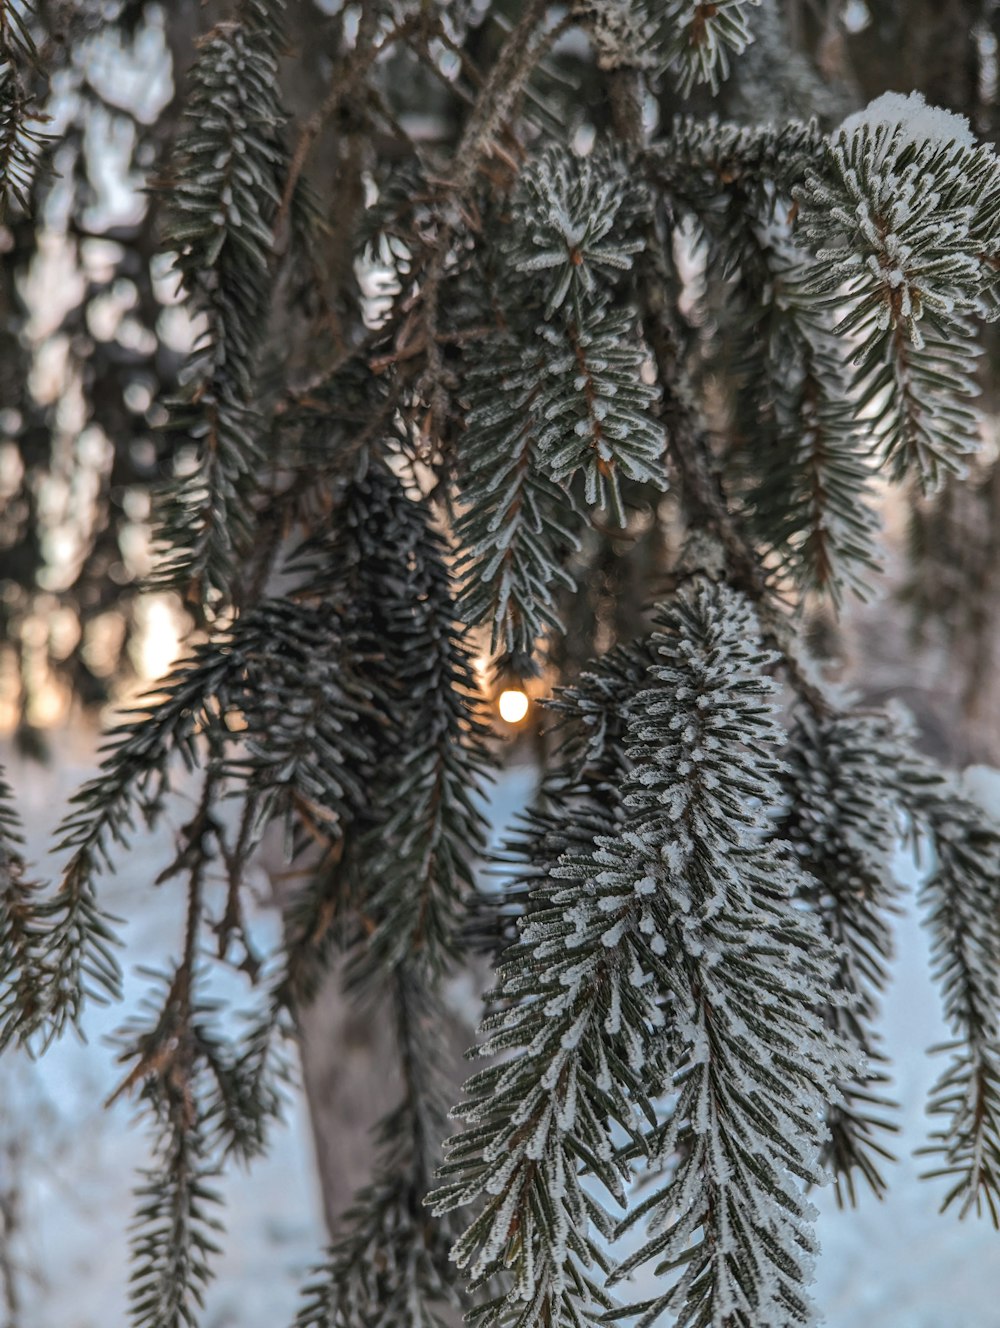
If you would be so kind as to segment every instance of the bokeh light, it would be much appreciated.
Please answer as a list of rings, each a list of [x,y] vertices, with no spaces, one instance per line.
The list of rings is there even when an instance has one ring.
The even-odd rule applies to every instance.
[[[498,701],[499,712],[502,719],[509,724],[519,724],[527,714],[529,706],[529,698],[522,689],[507,689],[501,692]]]

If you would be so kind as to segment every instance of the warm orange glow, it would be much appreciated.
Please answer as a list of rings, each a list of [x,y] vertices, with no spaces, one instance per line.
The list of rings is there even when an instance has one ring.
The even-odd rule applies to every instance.
[[[153,681],[166,675],[180,652],[181,644],[180,625],[175,607],[169,598],[162,596],[146,595],[140,597],[136,606],[137,636],[133,644],[133,662],[137,673],[142,681]]]
[[[519,689],[507,689],[500,694],[498,702],[499,711],[503,720],[510,724],[520,723],[525,717],[528,711],[529,703],[528,697],[525,692]]]

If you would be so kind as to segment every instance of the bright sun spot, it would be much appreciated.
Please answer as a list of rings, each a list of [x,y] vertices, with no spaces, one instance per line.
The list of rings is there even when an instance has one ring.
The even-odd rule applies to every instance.
[[[139,676],[145,681],[152,681],[163,677],[169,670],[180,650],[180,637],[177,619],[168,600],[158,596],[142,596],[137,603],[137,648],[134,660]]]
[[[507,689],[500,694],[498,704],[500,714],[504,721],[510,724],[516,724],[523,720],[527,714],[529,703],[526,693],[519,689]]]

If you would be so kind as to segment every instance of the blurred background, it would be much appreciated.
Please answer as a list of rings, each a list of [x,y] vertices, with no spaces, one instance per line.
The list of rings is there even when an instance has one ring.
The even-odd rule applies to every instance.
[[[143,589],[153,563],[150,497],[158,482],[191,464],[184,437],[164,430],[165,406],[201,330],[157,241],[158,173],[178,127],[179,93],[199,35],[227,12],[216,0],[44,0],[36,7],[40,61],[31,92],[46,116],[46,164],[0,227],[0,759],[14,788],[39,874],[52,874],[47,846],[68,799],[94,768],[101,730],[160,678],[198,636],[199,625],[179,596]],[[812,610],[809,632],[829,674],[873,701],[898,696],[915,715],[926,749],[962,771],[972,793],[1000,814],[1000,394],[1000,339],[988,331],[982,366],[983,447],[968,476],[927,501],[906,493],[882,494],[884,568],[871,601]],[[126,1105],[102,1106],[118,1075],[108,1038],[121,1012],[92,1009],[86,1045],[68,1038],[38,1062],[13,1054],[0,1063],[0,1323],[5,1328],[90,1328],[124,1322],[130,1189],[147,1147]],[[924,1050],[943,1037],[923,937],[910,909],[898,919],[898,960],[885,1011],[897,1095],[910,1104],[886,1203],[863,1194],[859,1212],[842,1214],[821,1194],[823,1255],[816,1296],[833,1328],[993,1328],[1000,1320],[1000,1240],[987,1226],[936,1217],[937,1190],[917,1181],[922,1101],[935,1071]],[[366,1129],[393,1092],[370,1017],[344,1005],[334,981],[308,1020],[300,1086],[289,1090],[286,1126],[269,1158],[227,1186],[229,1237],[205,1315],[206,1328],[269,1328],[292,1321],[297,1288],[370,1161]],[[739,121],[818,116],[827,128],[884,90],[922,91],[929,101],[968,116],[979,139],[997,141],[999,6],[987,0],[770,0],[752,17],[755,39],[712,109]],[[666,553],[670,495],[662,512],[638,512],[626,532],[593,531],[581,553],[568,640],[531,684],[493,679],[479,662],[506,768],[490,804],[496,839],[533,793],[541,698],[593,653],[633,634]],[[301,362],[348,317],[377,323],[388,271],[376,247],[345,256],[331,227],[284,330]],[[138,1000],[146,981],[134,970],[154,964],[173,943],[179,899],[152,884],[171,851],[167,822],[104,883],[109,907],[128,919],[126,1002]],[[333,0],[288,0],[288,43],[296,58],[286,97],[291,114],[309,115],[354,37],[358,7]],[[461,110],[448,51],[430,52],[438,73],[385,61],[377,76],[387,105],[404,132],[431,155],[453,149]],[[571,36],[555,46],[539,80],[540,115],[556,117],[585,149],[607,120],[591,61]],[[331,195],[339,163],[361,153],[363,186],[377,195],[380,144],[344,115],[323,130],[308,167],[320,214],[330,219],[366,200]],[[502,38],[507,5],[458,0],[446,9],[468,52],[489,52]],[[253,926],[264,950],[278,941],[281,869],[278,852],[260,861]],[[739,451],[738,403],[727,398],[725,335],[702,368],[720,433]],[[468,1038],[485,974],[472,973],[452,990],[458,1042]],[[665,85],[649,116],[664,127],[681,104]],[[692,289],[698,298],[697,254],[692,255]]]

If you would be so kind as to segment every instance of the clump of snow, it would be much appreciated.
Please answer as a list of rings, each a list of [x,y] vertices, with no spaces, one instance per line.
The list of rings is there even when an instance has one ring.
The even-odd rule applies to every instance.
[[[1000,770],[984,765],[971,765],[962,772],[961,787],[963,792],[986,811],[993,818],[1000,821]]]
[[[975,146],[975,138],[967,117],[928,104],[922,94],[915,92],[905,95],[888,91],[874,100],[864,109],[846,118],[840,126],[840,131],[850,137],[859,132],[866,126],[873,132],[880,126],[896,127],[899,131],[898,141],[902,144],[945,146],[952,144],[959,147],[971,148]]]

